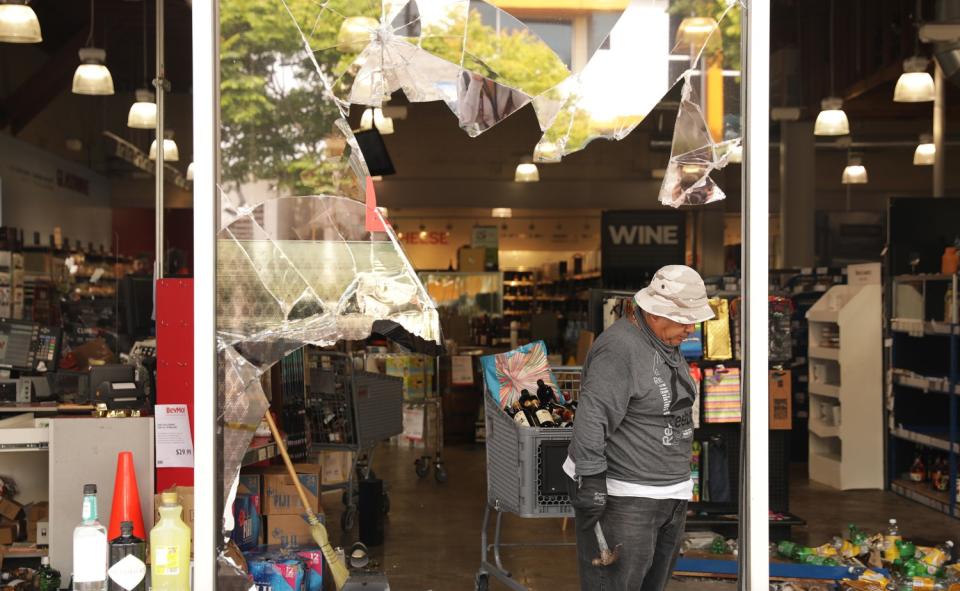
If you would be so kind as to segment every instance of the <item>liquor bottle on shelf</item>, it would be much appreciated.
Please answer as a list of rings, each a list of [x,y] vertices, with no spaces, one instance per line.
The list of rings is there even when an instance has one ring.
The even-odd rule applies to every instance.
[[[61,573],[50,566],[50,560],[48,556],[41,557],[41,564],[36,574],[36,580],[35,585],[38,591],[60,591],[61,579]]]
[[[108,544],[106,530],[98,520],[97,499],[97,484],[85,484],[83,488],[82,521],[74,530],[73,537],[73,591],[106,591],[107,585]]]
[[[109,591],[146,591],[146,564],[146,543],[133,535],[133,523],[129,521],[122,521],[121,526],[121,535],[110,542],[110,546]]]
[[[190,552],[191,530],[181,519],[182,509],[176,492],[163,492],[161,496],[161,504],[159,508],[160,520],[150,532],[150,552],[152,564],[151,575],[151,586],[154,591],[181,591],[189,589],[190,571]]]
[[[909,479],[914,482],[923,482],[926,478],[926,468],[924,463],[920,454],[918,452],[909,470]]]

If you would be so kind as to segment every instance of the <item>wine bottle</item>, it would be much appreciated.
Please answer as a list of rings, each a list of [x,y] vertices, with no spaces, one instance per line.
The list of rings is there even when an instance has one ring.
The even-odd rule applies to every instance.
[[[539,400],[541,407],[547,408],[549,404],[552,404],[557,402],[553,389],[545,383],[542,379],[537,379],[537,397]]]

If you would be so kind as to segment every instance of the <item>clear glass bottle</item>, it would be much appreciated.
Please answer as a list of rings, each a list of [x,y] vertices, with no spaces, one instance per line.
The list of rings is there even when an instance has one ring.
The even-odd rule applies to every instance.
[[[161,504],[159,508],[160,519],[150,532],[151,586],[153,591],[186,591],[190,589],[190,554],[191,530],[181,519],[182,507],[179,503],[176,492],[164,492],[161,496]]]
[[[97,495],[97,486],[93,484],[85,484],[83,490],[82,521],[74,530],[73,539],[73,591],[106,591],[107,585],[108,544],[106,530],[98,520]]]

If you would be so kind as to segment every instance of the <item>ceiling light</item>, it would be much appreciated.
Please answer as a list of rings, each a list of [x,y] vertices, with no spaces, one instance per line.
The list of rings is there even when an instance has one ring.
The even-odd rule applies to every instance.
[[[866,169],[863,165],[860,158],[858,157],[851,156],[842,174],[842,184],[866,184],[868,181],[868,177]]]
[[[163,141],[163,158],[165,162],[174,162],[179,160],[179,153],[178,148],[173,138],[173,132],[168,130]],[[157,142],[155,138],[151,144],[149,152],[149,160],[156,160],[157,156]]]
[[[193,181],[195,173],[194,172],[194,162],[191,162],[188,166],[186,172],[186,180],[191,181]]]
[[[128,127],[140,129],[152,129],[156,127],[157,115],[157,107],[154,94],[147,89],[139,89],[135,92],[136,100],[131,106],[128,115]]]
[[[936,152],[936,148],[931,134],[924,134],[920,136],[919,143],[915,150],[913,160],[913,164],[919,166],[926,166],[934,164]]]
[[[556,162],[560,160],[561,154],[559,146],[555,143],[550,141],[544,140],[537,144],[533,153],[533,160],[536,162]]]
[[[15,3],[0,4],[0,42],[15,43],[38,43],[42,41],[41,29],[36,15],[32,8],[25,4]]]
[[[729,151],[728,162],[731,163],[738,164],[742,163],[743,157],[743,150],[742,145],[738,143],[732,146]]]
[[[379,21],[373,17],[361,16],[351,16],[344,20],[339,30],[337,37],[337,49],[344,53],[359,53],[369,44],[374,31],[379,27]]]
[[[821,105],[822,109],[817,118],[815,124],[814,134],[820,136],[832,136],[845,135],[849,134],[849,123],[846,114],[842,109],[843,101],[837,97],[829,97],[821,100]]]
[[[361,116],[360,127],[361,130],[370,130],[375,126],[382,135],[389,135],[395,132],[392,118],[384,116],[383,112],[381,108],[366,108]]]
[[[718,22],[714,19],[710,17],[701,17],[691,16],[683,19],[678,28],[675,39],[676,51],[693,52],[699,51],[705,44],[712,33],[718,26]]]
[[[898,102],[928,102],[934,100],[935,91],[933,78],[926,70],[929,63],[929,59],[919,56],[915,56],[904,60],[904,72],[899,78],[895,88],[893,101]]]
[[[537,182],[540,180],[537,165],[531,162],[522,162],[517,165],[515,172],[515,182]]]
[[[512,218],[512,208],[493,208],[491,211],[491,216],[494,218]]]
[[[112,77],[108,68],[104,65],[106,53],[102,48],[86,47],[79,50],[79,56],[81,63],[76,69],[73,80],[72,92],[76,94],[89,95],[114,95],[114,87]]]
[[[65,146],[68,150],[76,152],[82,151],[83,147],[83,144],[81,140],[76,138],[69,138],[65,140]]]

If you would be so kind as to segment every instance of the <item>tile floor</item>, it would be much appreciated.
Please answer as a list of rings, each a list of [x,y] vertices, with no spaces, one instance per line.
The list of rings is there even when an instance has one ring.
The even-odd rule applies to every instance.
[[[392,509],[387,519],[385,545],[373,551],[389,577],[392,591],[455,591],[472,589],[480,558],[480,529],[485,498],[485,452],[483,446],[448,446],[445,455],[449,478],[446,484],[438,484],[431,475],[422,480],[415,475],[413,461],[421,454],[416,450],[385,446],[378,448],[374,463],[375,472],[388,484]],[[949,538],[960,540],[960,522],[889,492],[875,491],[839,492],[806,480],[804,466],[794,466],[791,511],[807,520],[808,526],[794,529],[793,539],[809,544],[819,544],[829,540],[852,521],[868,531],[882,529],[890,517],[898,517],[904,534],[918,541],[937,542]],[[522,519],[507,514],[504,519],[504,541],[527,545],[504,550],[503,561],[516,578],[532,590],[577,591],[573,546],[537,547],[536,542],[573,542],[572,526],[564,533],[561,519]],[[348,537],[338,530],[341,509],[339,493],[328,493],[324,498],[331,533],[335,543],[350,543],[356,538],[356,530]],[[677,578],[668,586],[669,591],[728,590],[736,589],[731,582],[683,579]],[[491,582],[491,590],[507,589],[496,582]]]

